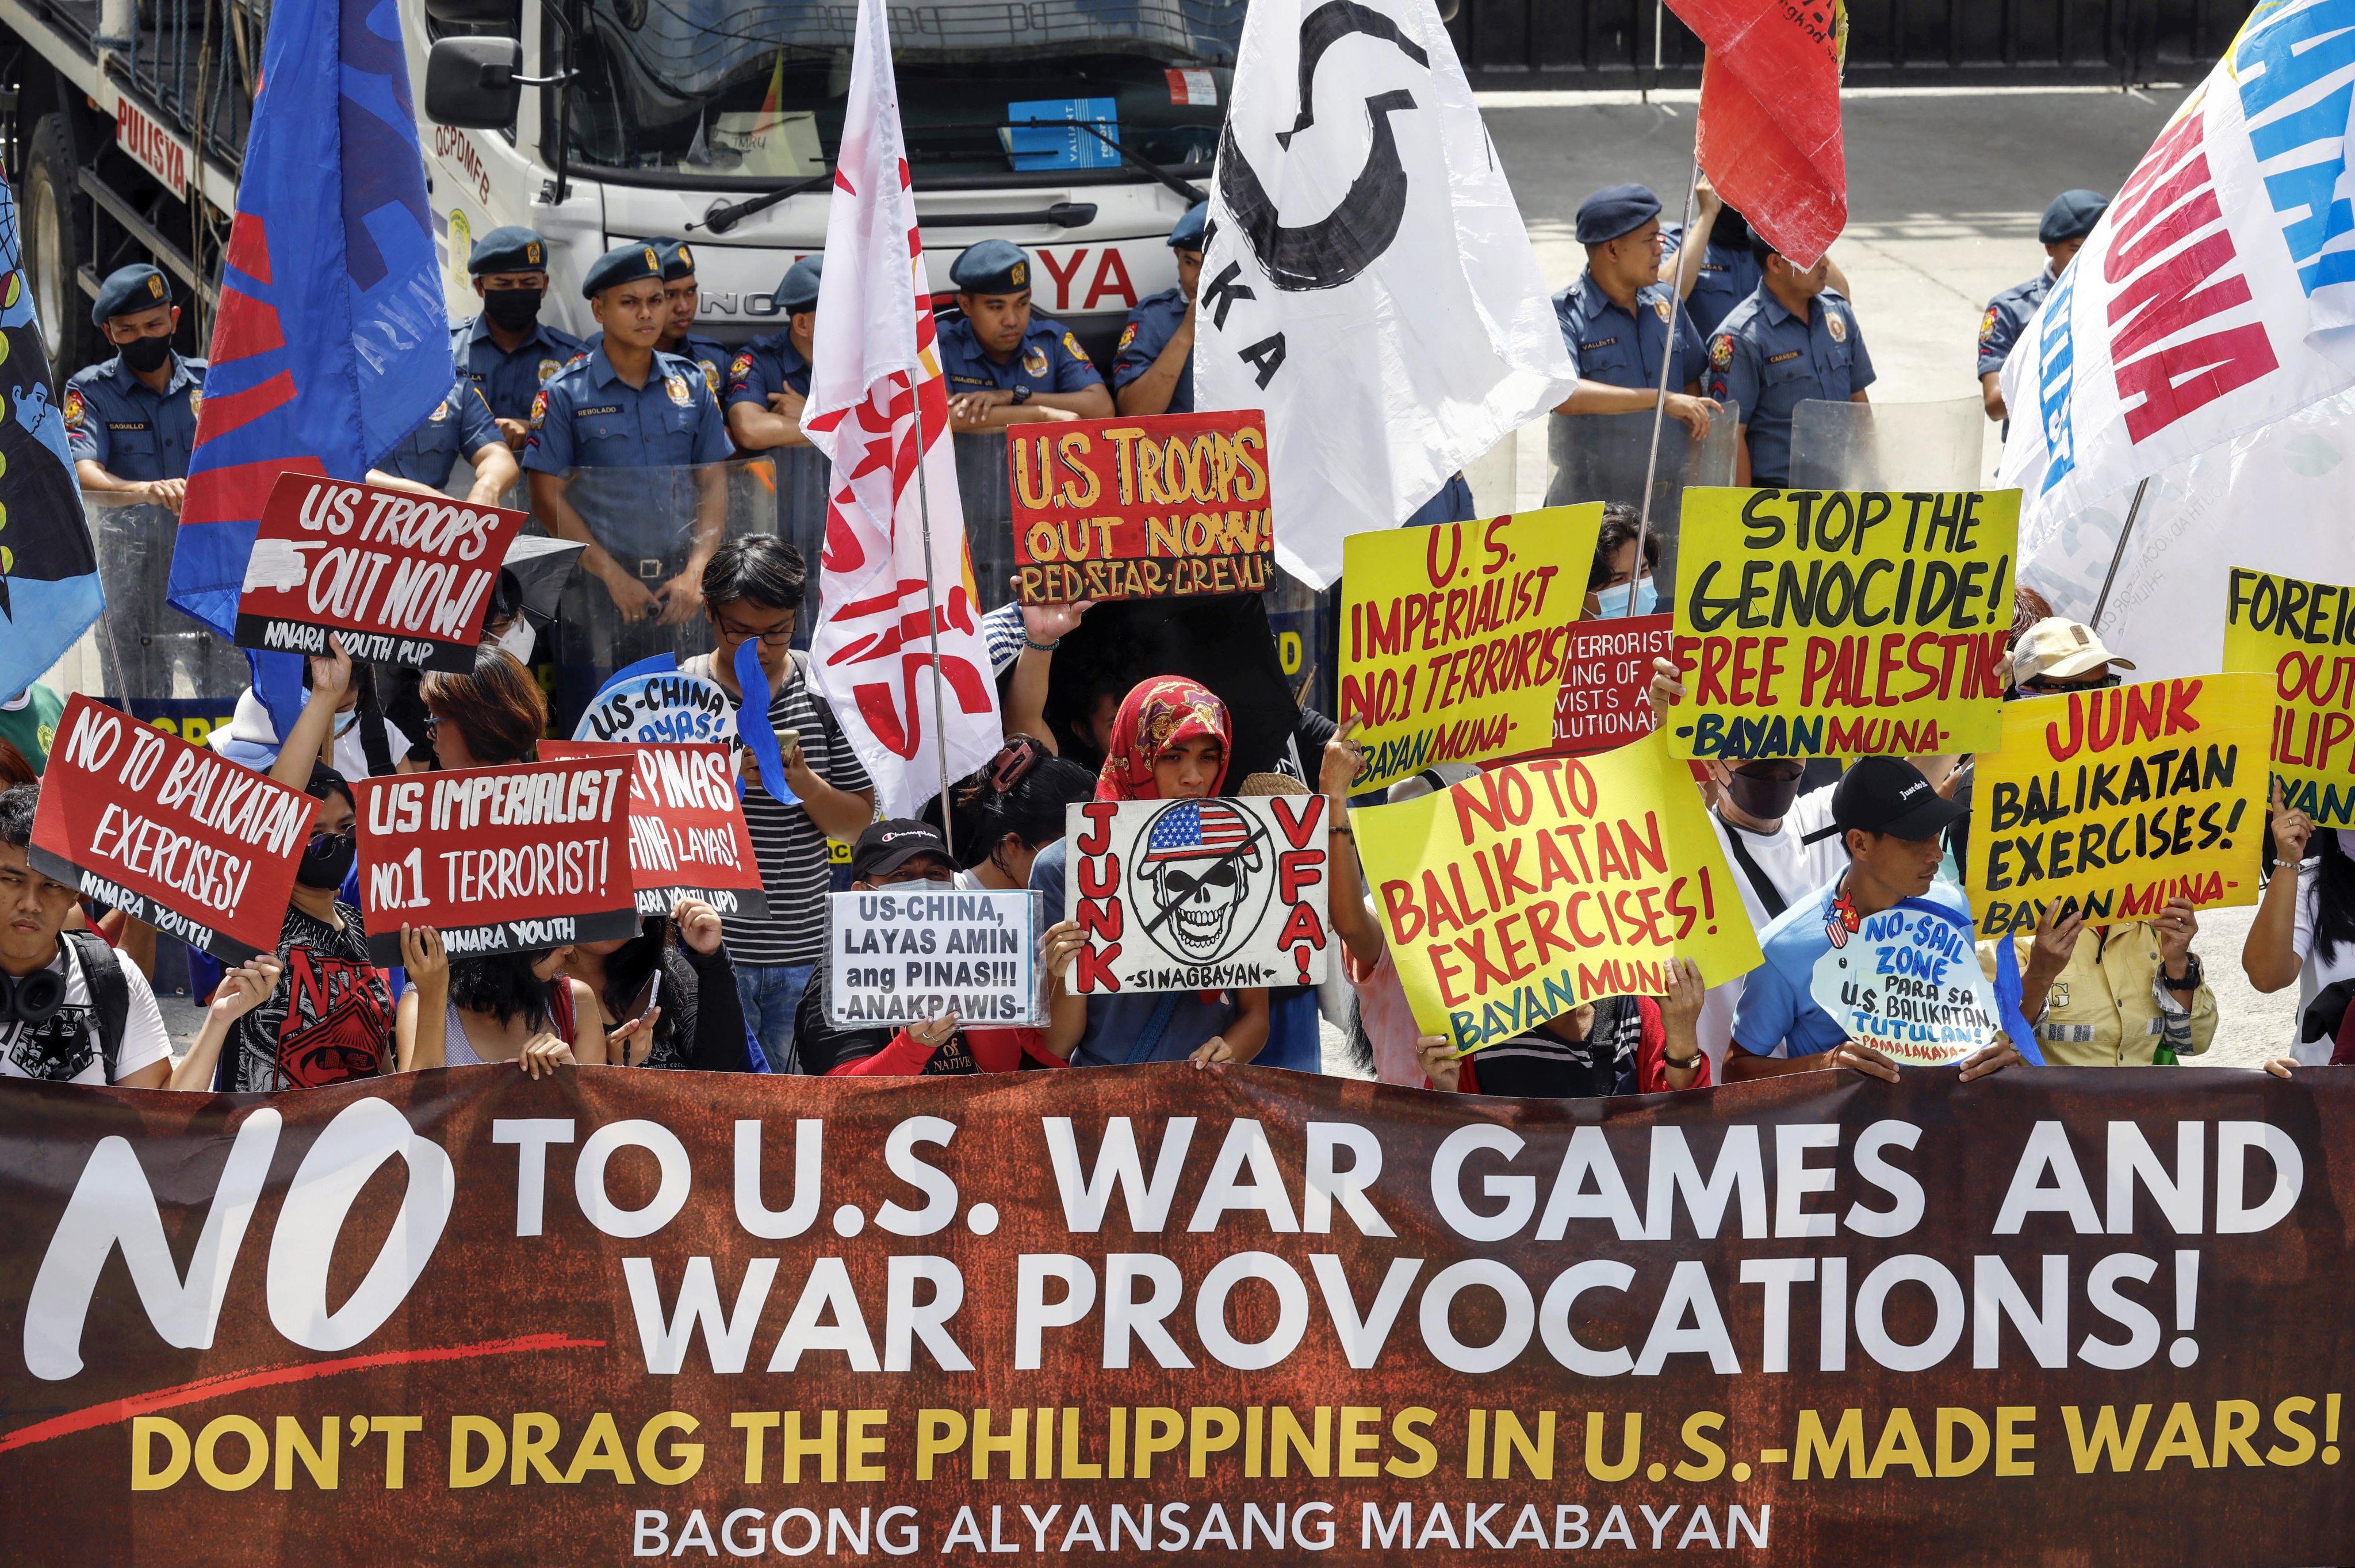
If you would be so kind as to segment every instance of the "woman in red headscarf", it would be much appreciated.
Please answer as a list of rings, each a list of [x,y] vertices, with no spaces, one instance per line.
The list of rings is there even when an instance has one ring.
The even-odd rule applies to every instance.
[[[1076,1030],[1077,1043],[1069,1059],[1073,1067],[1181,1060],[1201,1063],[1251,1061],[1264,1045],[1269,1029],[1266,989],[1078,997],[1065,995],[1058,979],[1049,1038],[1058,1043]],[[1231,721],[1223,701],[1198,682],[1173,676],[1145,680],[1128,693],[1114,722],[1112,742],[1096,784],[1097,800],[1202,800],[1220,794],[1232,746]],[[1033,866],[1030,886],[1044,894],[1050,911],[1065,908],[1066,843],[1060,840],[1041,852]]]

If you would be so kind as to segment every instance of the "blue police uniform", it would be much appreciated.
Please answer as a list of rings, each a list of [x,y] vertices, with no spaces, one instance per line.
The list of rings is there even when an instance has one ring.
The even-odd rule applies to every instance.
[[[1727,315],[1710,345],[1710,396],[1737,401],[1748,437],[1753,485],[1777,486],[1788,482],[1793,411],[1800,401],[1814,399],[1843,402],[1872,383],[1875,373],[1850,305],[1828,288],[1810,299],[1805,318],[1790,313],[1762,282],[1756,291]]]
[[[601,342],[575,363],[561,368],[538,395],[521,461],[525,470],[560,475],[592,467],[656,471],[572,488],[567,495],[602,546],[643,578],[660,574],[647,568],[669,556],[688,539],[698,488],[686,468],[724,461],[733,451],[720,410],[695,363],[658,350],[644,387],[634,388],[615,372]]]
[[[2002,368],[2022,332],[2056,281],[2050,265],[2039,277],[2004,291],[1990,301],[1982,321],[1978,337],[1977,373],[1982,376]]]
[[[1582,379],[1616,388],[1656,389],[1672,314],[1677,321],[1678,359],[1670,373],[1670,391],[1679,391],[1703,379],[1707,347],[1689,316],[1674,308],[1674,294],[1668,285],[1655,283],[1636,291],[1637,310],[1632,314],[1611,300],[1588,272],[1554,296],[1553,303],[1565,341]]]
[[[794,346],[789,329],[755,339],[738,354],[730,364],[727,379],[724,408],[746,402],[766,411],[769,395],[788,389],[805,398],[808,394],[812,366],[809,360]]]
[[[708,388],[716,400],[724,398],[733,355],[728,347],[708,337],[691,333],[685,336],[677,347],[666,351],[693,362],[702,373]]]
[[[1727,315],[1757,289],[1764,277],[1760,263],[1748,246],[1721,245],[1711,240],[1706,244],[1700,274],[1685,307],[1703,339],[1719,327]],[[1678,254],[1681,247],[1681,225],[1664,227],[1668,258]]]
[[[469,456],[488,445],[504,444],[504,439],[482,395],[470,378],[461,373],[444,400],[376,467],[399,477],[439,488],[445,485],[459,456]]]
[[[958,315],[939,323],[938,343],[950,396],[984,389],[1013,390],[1027,384],[1034,393],[1067,393],[1102,384],[1102,378],[1072,334],[1057,322],[1033,315],[1028,330],[1007,362],[1000,364],[981,348],[969,320]]]
[[[491,337],[488,321],[479,315],[453,328],[453,351],[459,371],[472,380],[495,418],[521,420],[528,417],[536,395],[566,364],[584,351],[584,342],[538,321],[522,345],[513,354],[504,353]]]
[[[1184,319],[1190,304],[1181,290],[1175,287],[1146,297],[1130,313],[1117,347],[1112,379],[1114,389],[1124,388],[1152,367]],[[1180,369],[1166,412],[1189,412],[1195,411],[1192,357],[1190,351]]]
[[[175,356],[172,375],[160,395],[143,384],[118,356],[79,371],[68,382],[62,408],[71,458],[95,462],[116,478],[134,483],[186,478],[208,361]]]
[[[1419,507],[1405,521],[1402,527],[1432,527],[1452,522],[1470,521],[1476,517],[1475,500],[1467,482],[1460,471],[1452,476],[1436,495]]]

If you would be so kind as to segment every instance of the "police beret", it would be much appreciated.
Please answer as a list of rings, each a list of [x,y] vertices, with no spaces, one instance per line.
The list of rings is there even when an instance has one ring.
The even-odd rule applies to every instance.
[[[139,312],[173,303],[173,291],[167,277],[155,267],[146,264],[131,264],[118,269],[103,279],[93,304],[91,317],[93,324],[101,326],[113,316]]]
[[[2083,238],[2090,233],[2108,205],[2108,197],[2097,192],[2085,189],[2073,189],[2058,196],[2047,208],[2041,221],[2038,238],[2041,243],[2050,245]]]
[[[950,276],[959,291],[976,294],[1003,294],[1027,290],[1031,286],[1028,259],[1022,248],[1004,240],[994,239],[982,241],[964,251],[951,266]]]
[[[1582,203],[1576,212],[1575,240],[1582,244],[1601,244],[1623,237],[1660,214],[1662,205],[1651,190],[1638,184],[1621,184],[1598,190]]]
[[[1199,251],[1203,249],[1203,238],[1208,219],[1208,202],[1203,200],[1193,205],[1178,221],[1168,237],[1167,244],[1173,249]]]
[[[645,279],[662,280],[666,273],[659,252],[653,241],[640,241],[619,246],[602,255],[590,267],[582,285],[583,297],[593,298],[606,290]]]
[[[685,240],[668,237],[654,237],[645,241],[655,248],[662,265],[662,275],[666,282],[695,275],[696,268],[692,252]]]
[[[803,257],[791,266],[773,293],[773,303],[778,310],[789,315],[815,310],[817,304],[825,257],[822,252]]]
[[[548,244],[537,232],[520,226],[502,226],[487,232],[475,241],[469,253],[467,265],[470,276],[517,272],[544,271],[548,265]]]

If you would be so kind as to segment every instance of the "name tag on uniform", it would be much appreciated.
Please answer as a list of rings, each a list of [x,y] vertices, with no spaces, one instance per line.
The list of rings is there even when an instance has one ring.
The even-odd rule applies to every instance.
[[[1768,357],[1764,363],[1770,365],[1777,364],[1801,357],[1802,351],[1794,350]]]
[[[607,405],[607,406],[579,408],[574,411],[575,419],[589,417],[621,413],[622,410],[619,405]]]
[[[1581,352],[1584,352],[1611,347],[1615,345],[1617,339],[1614,336],[1593,342],[1582,343],[1579,346]]]
[[[109,421],[106,427],[112,431],[144,431],[150,428],[147,421]]]

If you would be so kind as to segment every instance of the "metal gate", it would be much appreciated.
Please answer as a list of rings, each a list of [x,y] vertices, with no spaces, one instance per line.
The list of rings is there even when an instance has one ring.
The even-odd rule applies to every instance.
[[[2223,51],[2253,7],[2248,0],[1848,0],[1849,32],[1845,83],[1855,88],[1913,85],[1996,85],[2133,84],[2197,80]],[[1656,0],[1465,0],[1449,28],[1476,89],[1636,89],[1697,86],[1702,50],[1696,37]]]

